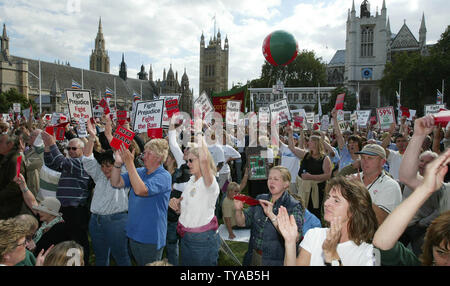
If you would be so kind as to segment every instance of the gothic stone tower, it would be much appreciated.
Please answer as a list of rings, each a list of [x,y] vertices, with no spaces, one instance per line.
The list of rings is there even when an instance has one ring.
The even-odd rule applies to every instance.
[[[102,28],[101,19],[100,17],[98,32],[95,41],[95,48],[92,52],[91,56],[90,57],[90,70],[98,71],[100,72],[109,73],[110,71],[110,60],[107,52],[105,49],[105,41],[103,35]]]
[[[205,40],[202,32],[200,46],[200,71],[199,91],[200,95],[204,91],[210,96],[214,92],[228,91],[228,65],[229,49],[227,36],[224,42],[224,48],[222,48],[220,29],[217,34],[217,38],[215,34],[213,39],[211,38],[207,47],[205,47]]]
[[[360,17],[356,16],[355,4],[353,0],[351,12],[349,9],[346,30],[346,56],[345,63],[344,84],[351,90],[357,92],[359,83],[359,91],[361,108],[372,108],[382,105],[381,101],[380,90],[377,86],[378,81],[382,78],[384,69],[387,59],[387,52],[390,41],[390,32],[387,28],[387,14],[385,2],[384,0],[380,14],[376,11],[376,15],[371,15],[369,2],[364,0],[360,7]]]

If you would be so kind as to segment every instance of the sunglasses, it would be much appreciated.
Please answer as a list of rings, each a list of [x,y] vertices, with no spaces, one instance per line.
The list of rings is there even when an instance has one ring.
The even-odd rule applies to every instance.
[[[71,150],[75,151],[80,147],[66,147],[66,148],[69,152]]]
[[[190,163],[194,163],[192,162],[196,159],[190,159],[192,158],[188,159],[189,164]]]

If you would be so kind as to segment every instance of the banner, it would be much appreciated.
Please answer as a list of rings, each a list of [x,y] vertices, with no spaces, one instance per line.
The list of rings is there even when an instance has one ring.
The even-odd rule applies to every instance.
[[[156,100],[154,101],[141,101],[136,104],[136,110],[132,125],[134,132],[139,133],[146,133],[148,129],[153,128],[162,128],[162,119],[164,104],[164,100]]]
[[[241,103],[241,112],[244,112],[244,102],[246,87],[242,87],[242,88],[233,89],[225,92],[217,93],[213,93],[211,97],[212,101],[212,104],[215,111],[221,114],[222,118],[226,118],[226,114],[227,102],[231,100],[234,101],[240,101]]]
[[[396,122],[394,110],[392,106],[388,106],[390,107],[384,107],[380,108],[376,108],[378,121],[380,125],[380,129],[383,130],[389,130],[392,123]]]
[[[205,92],[201,92],[203,93],[195,100],[194,105],[194,119],[197,112],[201,113],[201,118],[203,119],[210,113],[214,112],[214,107],[210,100]],[[227,104],[225,100],[224,104]],[[224,117],[225,115],[226,114],[221,115]],[[226,109],[226,105],[225,106],[225,111]]]
[[[237,126],[239,122],[239,117],[241,110],[241,101],[236,101],[230,100],[227,102],[226,113],[226,124],[228,125],[232,125]]]
[[[93,117],[91,98],[89,90],[78,90],[66,89],[65,91],[68,104],[69,111],[70,117],[72,121],[78,122],[80,118],[86,119],[86,121]]]
[[[270,111],[272,119],[274,117],[277,112],[278,114],[278,123],[284,123],[288,121],[292,121],[291,114],[289,108],[288,103],[286,99],[282,99],[271,104],[269,104]]]

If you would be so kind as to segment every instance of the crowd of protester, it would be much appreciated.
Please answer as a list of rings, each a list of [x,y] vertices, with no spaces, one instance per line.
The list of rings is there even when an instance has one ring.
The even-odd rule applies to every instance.
[[[118,124],[106,115],[86,123],[86,136],[80,136],[74,122],[66,125],[64,140],[59,140],[45,131],[50,122],[38,117],[33,120],[0,120],[0,265],[21,266],[84,265],[109,266],[112,258],[118,266],[151,265],[163,261],[165,265],[198,266],[217,266],[221,241],[218,231],[221,222],[225,225],[230,241],[236,237],[234,230],[244,228],[251,230],[243,265],[267,266],[278,265],[389,266],[450,265],[450,188],[448,166],[450,159],[450,128],[435,125],[432,114],[410,121],[405,118],[384,132],[371,125],[364,127],[348,124],[342,131],[337,120],[337,112],[332,110],[332,130],[321,131],[281,123],[274,139],[269,126],[268,135],[253,136],[248,125],[243,137],[224,129],[216,132],[217,124],[198,119],[189,125],[173,119],[161,138],[149,138],[147,134],[136,134],[128,148],[113,149],[110,144]],[[251,156],[256,155],[265,172],[256,174]],[[240,193],[257,202],[252,204],[236,199]],[[125,121],[124,128],[130,129],[129,123]],[[187,143],[186,134],[191,136]]]

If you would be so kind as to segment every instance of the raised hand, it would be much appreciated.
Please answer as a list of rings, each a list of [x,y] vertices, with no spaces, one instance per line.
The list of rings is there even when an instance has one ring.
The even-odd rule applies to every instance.
[[[57,143],[54,136],[47,133],[48,132],[43,131],[42,133],[41,131],[41,136],[45,146],[51,146]]]
[[[278,226],[279,230],[283,237],[285,241],[285,243],[295,243],[297,239],[298,233],[298,229],[297,224],[293,215],[289,215],[286,208],[282,206],[280,206],[279,211],[277,217]]]
[[[433,131],[434,127],[434,119],[432,115],[427,115],[427,116],[416,119],[414,123],[414,135],[423,136],[425,136],[429,134]]]
[[[337,256],[337,246],[340,240],[341,236],[342,225],[342,221],[341,217],[333,217],[330,223],[330,227],[327,231],[327,235],[325,240],[322,245],[322,250],[323,248],[325,258],[327,261],[331,261],[333,257]]]
[[[49,252],[53,249],[54,245],[52,245],[47,249],[48,250],[44,252],[44,249],[42,249],[36,258],[36,262],[35,266],[43,266],[45,259]]]

